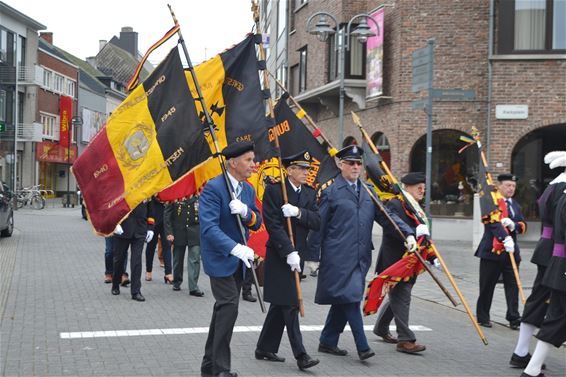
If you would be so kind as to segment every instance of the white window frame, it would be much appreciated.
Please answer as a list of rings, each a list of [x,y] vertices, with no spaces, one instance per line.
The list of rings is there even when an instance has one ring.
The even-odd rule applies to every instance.
[[[44,112],[40,112],[40,123],[43,125],[42,130],[42,138],[57,141],[59,140],[60,126],[59,119],[59,115]]]

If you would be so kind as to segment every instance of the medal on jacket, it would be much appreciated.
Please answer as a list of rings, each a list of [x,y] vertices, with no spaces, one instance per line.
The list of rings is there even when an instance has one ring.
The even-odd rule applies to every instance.
[[[180,216],[182,209],[182,205],[179,204],[177,207],[177,216]]]

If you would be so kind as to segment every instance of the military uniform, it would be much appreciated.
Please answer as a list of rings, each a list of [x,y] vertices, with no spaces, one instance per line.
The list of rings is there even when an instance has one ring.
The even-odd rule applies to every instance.
[[[287,262],[287,256],[297,250],[300,256],[306,248],[306,243],[309,230],[318,230],[320,226],[320,218],[316,201],[316,195],[314,190],[306,185],[293,186],[287,177],[285,182],[288,199],[288,203],[299,208],[299,217],[292,217],[291,222],[294,239],[294,246],[288,235],[287,221],[282,211],[283,201],[283,196],[280,182],[270,184],[266,187],[263,198],[263,218],[269,237],[266,246],[266,254],[264,276],[264,300],[271,303],[257,345],[258,359],[265,352],[274,354],[278,352],[284,328],[286,328],[294,357],[298,360],[306,355],[299,326],[297,293],[294,273]],[[286,166],[293,165],[308,167],[310,158],[306,152],[283,159]],[[307,157],[299,158],[306,153]]]
[[[183,265],[186,248],[188,248],[188,259],[187,263],[188,273],[188,283],[189,291],[194,295],[203,296],[198,286],[198,280],[200,272],[200,239],[199,210],[198,196],[194,196],[191,198],[169,204],[165,207],[164,216],[165,234],[174,236],[173,245],[173,287],[175,290],[179,289],[183,281]]]
[[[164,204],[160,202],[157,198],[152,198],[153,215],[155,219],[154,230],[155,234],[151,241],[147,243],[145,255],[146,255],[146,272],[152,273],[153,261],[159,237],[162,246],[164,266],[164,274],[169,276],[172,272],[171,253],[171,243],[167,240],[164,225]]]
[[[498,253],[493,250],[493,242],[494,238],[501,242],[510,235],[514,242],[514,257],[518,268],[521,260],[519,247],[517,243],[517,235],[525,233],[527,228],[526,223],[519,204],[510,198],[506,200],[508,216],[515,224],[515,230],[509,231],[499,222],[484,224],[484,234],[474,255],[481,259],[479,280],[480,290],[476,310],[477,319],[480,324],[490,326],[490,309],[496,284],[500,275],[503,275],[504,288],[507,305],[506,318],[512,327],[518,327],[521,318],[518,309],[518,289],[509,255],[505,250]],[[498,176],[498,180],[516,180],[515,176],[506,174]]]

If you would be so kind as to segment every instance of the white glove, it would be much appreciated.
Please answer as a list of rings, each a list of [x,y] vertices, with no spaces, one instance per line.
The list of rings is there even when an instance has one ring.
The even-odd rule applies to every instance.
[[[507,236],[503,241],[503,244],[506,252],[514,252],[515,246],[515,244],[511,236]]]
[[[515,229],[515,223],[509,218],[502,218],[501,221],[500,221],[503,226],[508,228],[509,230],[509,231],[513,232]]]
[[[287,255],[287,263],[290,267],[292,271],[296,271],[300,273],[301,272],[300,263],[300,257],[297,251],[294,251]]]
[[[406,237],[405,245],[409,251],[410,252],[415,252],[417,249],[417,243],[415,237],[412,235],[408,235],[410,236]]]
[[[284,215],[286,217],[298,217],[299,215],[299,208],[288,203],[286,203],[281,207]]]
[[[233,199],[235,200],[230,201],[229,205],[231,212],[231,214],[237,214],[241,216],[242,217],[246,217],[248,212],[248,209],[247,205],[242,202],[238,199]]]
[[[154,232],[152,230],[148,230],[146,234],[145,242],[148,243],[151,241],[154,235]]]
[[[427,225],[425,224],[419,224],[416,228],[416,238],[418,238],[424,235],[425,236],[430,237],[430,232]]]
[[[115,229],[113,234],[120,235],[124,233],[124,231],[120,224],[118,224]]]
[[[436,268],[440,270],[441,269],[441,265],[438,259],[439,258],[434,258],[436,259],[433,259],[431,264]]]
[[[243,261],[247,268],[251,268],[251,263],[249,262],[254,260],[254,251],[250,247],[240,244],[236,244],[230,253]]]

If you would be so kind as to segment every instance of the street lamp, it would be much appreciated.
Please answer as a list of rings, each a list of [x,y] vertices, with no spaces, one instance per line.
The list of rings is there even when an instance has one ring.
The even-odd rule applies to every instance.
[[[332,14],[322,11],[311,15],[307,21],[306,27],[308,34],[316,35],[318,40],[323,42],[327,40],[329,36],[334,35],[338,29],[338,36],[336,45],[336,49],[339,53],[339,65],[338,69],[340,85],[339,88],[339,145],[344,141],[344,102],[345,86],[344,82],[345,78],[345,51],[350,49],[350,37],[355,37],[361,44],[366,43],[368,38],[377,35],[368,27],[368,20],[371,20],[376,27],[378,36],[380,32],[379,26],[376,20],[368,14],[364,13],[358,14],[352,17],[347,25],[346,30],[340,29],[337,20]],[[352,23],[360,18],[360,23],[355,29],[351,31]],[[327,18],[331,18],[334,22],[336,30],[330,26]],[[313,20],[318,17],[318,20],[313,28],[311,24]]]
[[[70,154],[74,132],[75,128],[82,126],[83,122],[82,117],[78,116],[73,116],[71,122],[70,137],[69,139],[67,155],[67,185],[66,202],[64,207],[71,208],[70,191],[70,171],[71,163]]]

